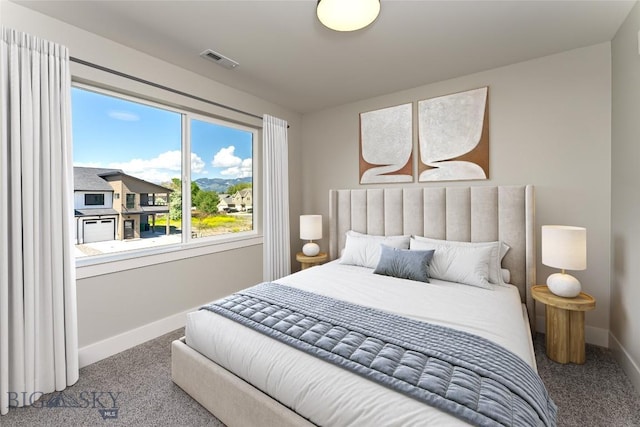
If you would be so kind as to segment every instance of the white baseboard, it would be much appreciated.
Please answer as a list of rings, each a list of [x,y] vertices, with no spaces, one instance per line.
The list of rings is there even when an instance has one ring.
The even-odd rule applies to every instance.
[[[610,331],[609,336],[610,347],[614,355],[614,356],[625,372],[634,386],[637,392],[640,393],[640,366],[635,362],[631,356],[621,344],[615,336]]]
[[[79,368],[84,367],[160,336],[185,326],[187,313],[198,310],[198,306],[194,308],[171,316],[170,316],[98,342],[86,346],[79,349]]]
[[[609,348],[609,338],[610,334],[607,329],[599,328],[586,325],[585,328],[585,342],[591,344],[602,347]],[[546,329],[545,326],[545,316],[536,316],[536,331],[544,333]]]

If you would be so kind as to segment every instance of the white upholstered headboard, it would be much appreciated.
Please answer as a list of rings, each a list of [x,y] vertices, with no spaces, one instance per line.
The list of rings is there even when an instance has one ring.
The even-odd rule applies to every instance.
[[[532,327],[535,323],[533,316],[533,302],[530,290],[536,279],[536,268],[534,223],[534,186],[478,186],[474,187],[427,187],[339,190],[330,190],[330,259],[336,259],[345,244],[347,230],[352,230],[373,235],[417,235],[439,239],[479,242],[501,240],[511,247],[503,261],[503,267],[509,269],[511,274],[511,283],[518,287],[522,301],[526,303]]]

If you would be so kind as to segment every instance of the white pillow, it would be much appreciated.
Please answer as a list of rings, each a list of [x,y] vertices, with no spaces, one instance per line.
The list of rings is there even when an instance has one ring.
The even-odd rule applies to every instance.
[[[448,247],[484,248],[489,246],[491,249],[491,257],[488,263],[489,272],[488,279],[489,283],[503,285],[507,283],[503,279],[502,270],[502,260],[510,248],[510,247],[501,241],[483,242],[468,242],[441,240],[428,238],[419,236],[412,236],[412,240],[418,241],[422,243],[428,243]],[[434,247],[426,247],[422,246],[418,249],[437,249]]]
[[[493,248],[489,246],[479,247],[472,247],[457,245],[446,245],[416,240],[412,238],[410,244],[410,250],[435,250],[430,266],[429,273],[432,278],[470,285],[487,289],[493,289],[492,285],[489,281],[489,264],[491,260]]]
[[[399,249],[409,249],[409,244],[410,236],[379,236],[363,234],[351,230],[346,233],[346,242],[342,257],[340,259],[339,263],[344,264],[375,268],[380,260],[381,251],[380,244]]]
[[[504,269],[501,269],[503,283],[510,283],[510,270],[506,269],[502,268]]]

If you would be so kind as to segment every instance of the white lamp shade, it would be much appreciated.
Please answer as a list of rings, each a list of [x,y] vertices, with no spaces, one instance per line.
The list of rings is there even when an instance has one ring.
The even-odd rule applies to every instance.
[[[300,215],[300,239],[307,240],[316,240],[322,238],[322,215]]]
[[[581,227],[550,225],[542,226],[542,263],[548,266],[565,270],[582,270],[586,269],[587,254],[586,249],[586,229]]]
[[[365,27],[372,23],[378,16],[380,9],[380,0],[319,0],[317,4],[317,16],[321,23],[327,27],[336,31],[354,31]]]

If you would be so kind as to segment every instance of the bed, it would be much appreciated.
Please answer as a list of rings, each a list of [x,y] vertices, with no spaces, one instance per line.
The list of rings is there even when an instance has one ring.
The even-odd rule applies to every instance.
[[[535,283],[534,192],[531,186],[482,187],[357,189],[359,190],[330,190],[330,262],[277,280],[281,288],[291,288],[321,298],[331,298],[381,310],[402,318],[444,326],[476,335],[506,348],[534,371],[535,365],[530,326],[534,308],[529,288]],[[299,350],[209,310],[200,310],[188,315],[185,337],[172,343],[172,380],[226,424],[232,426],[385,425],[468,425],[467,421],[436,408]],[[374,274],[372,268],[346,261],[353,252],[354,242],[361,237],[368,239],[372,236],[414,236],[453,242],[500,242],[509,246],[506,255],[501,253],[500,272],[509,283],[487,289],[432,278],[429,284],[406,279]]]

